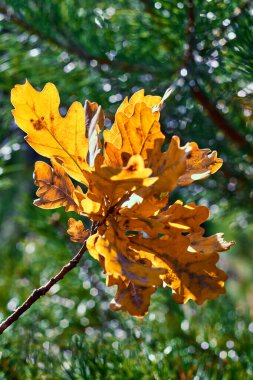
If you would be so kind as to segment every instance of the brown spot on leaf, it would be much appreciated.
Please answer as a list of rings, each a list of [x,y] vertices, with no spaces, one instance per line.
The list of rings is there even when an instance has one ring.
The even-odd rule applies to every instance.
[[[32,124],[35,130],[37,130],[37,131],[41,130],[46,127],[46,123],[43,118],[43,121],[42,118],[41,119],[35,120],[31,119]]]
[[[128,167],[127,168],[128,171],[132,172],[137,170],[138,168],[137,164],[133,164]]]
[[[82,161],[84,161],[83,157],[79,156],[77,157],[78,161],[84,162]]]

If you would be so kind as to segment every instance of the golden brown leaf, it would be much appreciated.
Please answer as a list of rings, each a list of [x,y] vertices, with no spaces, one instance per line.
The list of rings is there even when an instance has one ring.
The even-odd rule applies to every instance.
[[[161,96],[156,96],[144,95],[144,90],[139,90],[131,97],[129,101],[127,96],[117,110],[116,115],[121,112],[121,113],[125,113],[127,117],[131,117],[133,113],[136,103],[145,103],[151,110],[155,106],[159,104],[161,100]],[[104,132],[104,141],[110,141],[110,143],[114,145],[115,148],[120,149],[122,145],[122,137],[115,119],[115,122],[110,130]],[[154,115],[156,120],[159,120],[160,114],[159,112],[155,112]],[[109,164],[108,160],[106,163]],[[107,161],[109,158],[107,156]]]
[[[105,164],[115,167],[121,167],[125,166],[132,155],[141,155],[145,163],[145,166],[149,167],[151,157],[156,151],[160,151],[164,138],[164,137],[160,129],[160,125],[150,107],[149,107],[144,103],[136,103],[134,106],[134,111],[132,115],[128,116],[122,112],[117,112],[115,123],[111,130],[104,132],[105,160]],[[114,144],[116,140],[118,144]]]
[[[205,254],[211,254],[216,252],[220,252],[228,250],[231,246],[235,244],[236,243],[232,241],[230,242],[226,242],[223,238],[224,234],[222,233],[218,233],[214,235],[208,237],[204,237],[202,236],[203,232],[195,232],[197,233],[192,233],[189,235],[190,243],[190,251],[193,252],[199,252]]]
[[[185,186],[189,185],[194,181],[206,178],[217,171],[222,166],[223,160],[217,157],[217,152],[213,151],[212,153],[210,149],[199,149],[196,143],[193,142],[188,144],[191,150],[187,157],[186,162],[186,169],[184,174],[179,177],[178,182],[178,186]]]
[[[159,213],[159,217],[168,217],[167,221],[172,223],[176,223],[183,224],[190,227],[191,232],[203,232],[203,228],[199,226],[206,221],[209,217],[209,211],[208,207],[204,206],[198,206],[193,202],[183,206],[183,201],[177,201],[172,205],[165,211]]]
[[[121,208],[120,212],[121,218],[119,219],[119,223],[122,229],[134,231],[143,231],[151,237],[155,237],[161,234],[165,235],[175,228],[183,232],[191,231],[192,232],[202,232],[203,230],[200,226],[203,222],[207,220],[209,216],[209,209],[204,206],[197,206],[194,202],[184,206],[180,200],[176,202],[165,211],[161,211],[167,203],[166,198],[160,200],[152,197],[142,199],[141,203],[134,204],[132,207],[129,206]]]
[[[104,270],[108,275],[112,275],[116,278],[121,278],[125,280],[131,281],[135,284],[142,286],[146,286],[161,285],[162,283],[160,276],[166,272],[166,269],[154,268],[151,267],[146,263],[137,262],[131,259],[127,252],[128,244],[129,242],[127,237],[116,225],[114,229],[111,224],[102,237],[98,233],[90,237],[87,242],[87,248],[93,257],[98,260],[101,255],[104,259]]]
[[[122,230],[127,231],[137,231],[146,233],[150,237],[154,238],[162,234],[162,235],[173,234],[173,231],[187,232],[190,231],[190,227],[181,223],[174,223],[169,221],[169,217],[165,216],[152,216],[148,218],[144,218],[141,214],[136,214],[135,217],[128,218],[123,216],[118,219],[119,226]]]
[[[66,116],[62,117],[59,112],[60,99],[56,87],[51,83],[47,83],[41,92],[35,90],[28,81],[23,85],[16,85],[11,93],[11,101],[15,108],[12,112],[19,127],[27,133],[26,140],[36,152],[46,157],[59,159],[69,175],[81,183],[88,185],[86,172],[90,172],[90,168],[86,160],[88,149],[88,140],[85,134],[85,116],[82,104],[78,102],[74,102],[69,109]]]
[[[85,230],[85,228],[82,221],[80,220],[76,221],[75,219],[71,218],[68,221],[68,227],[67,233],[71,236],[71,240],[78,243],[83,244],[89,236],[90,235],[90,231],[89,230]]]
[[[151,296],[156,290],[156,286],[144,287],[140,286],[130,282],[127,284],[120,279],[117,281],[118,289],[113,301],[112,301],[110,305],[111,309],[116,311],[123,310],[127,311],[131,315],[137,317],[143,317],[147,312],[150,304],[150,300]]]
[[[128,254],[137,261],[144,260],[148,260],[152,267],[163,268],[168,272],[161,278],[172,288],[175,293],[173,297],[180,303],[184,303],[191,298],[201,305],[206,299],[214,298],[224,292],[224,282],[227,278],[225,273],[216,267],[215,265],[219,257],[217,253],[229,249],[234,242],[227,243],[222,239],[223,235],[219,234],[214,235],[207,238],[203,237],[203,229],[200,225],[208,218],[209,214],[208,208],[203,206],[197,206],[193,203],[183,206],[182,202],[178,201],[167,210],[156,214],[156,216],[145,218],[129,210],[128,217],[124,216],[119,217],[118,223],[122,230],[127,231],[135,231],[144,232],[149,235],[144,237],[139,233],[138,235],[128,234],[129,239]],[[123,216],[125,210],[122,210]]]
[[[134,215],[142,215],[142,217],[149,217],[155,215],[168,204],[168,196],[164,196],[162,195],[161,197],[149,196],[145,198],[143,198],[134,193],[132,196],[136,201],[133,200],[133,204],[131,204],[121,208],[120,213],[122,215],[127,216],[125,217],[130,217]]]
[[[204,244],[202,236],[200,242],[196,241],[196,237],[201,235],[194,235],[194,244],[192,247],[191,234],[184,236],[174,231],[174,234],[169,234],[160,238],[145,239],[139,235],[130,237],[131,242],[129,248],[135,252],[135,259],[144,259],[149,258],[153,266],[167,269],[167,273],[162,278],[173,291],[173,296],[178,303],[184,303],[191,299],[201,305],[205,300],[215,298],[220,294],[224,293],[224,283],[228,276],[215,265],[219,258],[217,251],[223,251],[228,249],[234,242],[219,244],[217,250],[217,237],[207,238],[208,240],[204,246],[208,246],[210,253],[202,253]]]
[[[161,105],[172,89],[167,90],[165,97],[145,96],[143,90],[137,92],[130,99],[126,98],[120,106],[116,114],[115,121],[111,129],[103,132],[104,147],[100,139],[104,125],[104,113],[97,104],[86,101],[84,109],[80,103],[74,102],[64,118],[59,113],[59,96],[55,87],[49,82],[41,92],[37,91],[27,82],[14,88],[12,92],[12,102],[15,107],[13,112],[17,124],[27,133],[26,140],[39,153],[52,159],[53,169],[45,163],[37,162],[35,168],[35,182],[39,187],[37,194],[40,198],[34,202],[40,207],[49,208],[64,206],[67,211],[75,211],[91,219],[96,233],[88,237],[89,232],[85,230],[82,222],[70,218],[68,232],[71,236],[72,241],[83,243],[87,238],[87,247],[91,255],[99,261],[106,275],[108,286],[117,285],[118,289],[112,308],[116,310],[126,310],[132,315],[140,317],[147,312],[151,296],[157,288],[165,283],[172,289],[175,300],[180,303],[184,303],[191,299],[200,304],[223,293],[226,274],[216,266],[219,257],[218,253],[229,249],[234,242],[224,242],[222,233],[205,237],[202,225],[209,216],[209,208],[191,203],[185,206],[180,200],[167,207],[170,194],[177,186],[186,186],[196,180],[205,178],[217,171],[223,163],[216,153],[206,149],[200,149],[196,143],[192,142],[181,147],[179,137],[173,136],[166,151],[162,151],[165,138],[161,131],[159,121]],[[76,189],[67,174],[87,186],[86,194],[78,185]]]
[[[154,175],[160,177],[156,183],[153,187],[152,191],[158,194],[165,192],[171,192],[176,187],[179,177],[185,172],[186,166],[186,159],[189,152],[191,150],[189,146],[180,147],[180,141],[177,136],[173,136],[170,143],[167,151],[163,153],[159,152],[155,155],[152,154],[152,162],[151,167],[153,171]]]
[[[51,159],[52,167],[44,162],[38,161],[35,163],[34,180],[35,183],[39,188],[36,193],[39,198],[34,201],[34,204],[39,207],[47,209],[52,209],[64,206],[66,211],[78,211],[78,206],[74,200],[74,193],[75,189],[72,182],[66,173],[62,166],[55,161]]]
[[[144,167],[144,163],[142,158],[139,154],[131,157],[125,167],[116,167],[118,168],[103,165],[95,172],[93,172],[90,178],[90,184],[89,189],[95,194],[99,204],[105,203],[104,204],[108,209],[114,205],[125,195],[138,188],[144,187],[148,187],[154,183],[157,179],[156,177],[150,177],[152,170]],[[84,211],[86,207],[83,205]]]

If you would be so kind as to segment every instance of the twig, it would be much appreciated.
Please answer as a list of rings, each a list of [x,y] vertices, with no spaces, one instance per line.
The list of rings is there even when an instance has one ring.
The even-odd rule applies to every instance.
[[[63,266],[61,270],[44,285],[39,288],[35,289],[32,293],[21,306],[14,311],[11,315],[0,324],[0,335],[10,326],[24,313],[42,296],[44,296],[52,287],[54,285],[62,279],[69,272],[74,268],[75,268],[81,259],[83,255],[86,250],[86,241],[77,254],[64,266]]]

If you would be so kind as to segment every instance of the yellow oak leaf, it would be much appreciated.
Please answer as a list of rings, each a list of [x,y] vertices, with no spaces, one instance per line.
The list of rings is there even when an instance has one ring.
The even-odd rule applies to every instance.
[[[116,115],[121,112],[121,113],[125,113],[127,117],[131,117],[133,113],[136,103],[144,103],[151,109],[159,104],[162,98],[159,96],[144,95],[144,90],[139,90],[128,100],[127,96],[117,110]],[[104,132],[104,141],[110,141],[110,143],[114,145],[115,148],[120,149],[122,145],[122,138],[117,123],[116,119],[111,129]],[[159,111],[154,113],[155,120],[159,120],[160,115]],[[107,164],[109,158],[107,156]],[[111,158],[111,164],[113,161]]]
[[[126,167],[117,167],[117,168],[106,166],[102,166],[100,170],[99,175],[104,178],[107,178],[114,182],[130,180],[142,180],[151,176],[152,172],[151,168],[145,168],[143,158],[139,155],[132,155],[127,163]],[[151,183],[150,181],[147,182]]]
[[[78,102],[74,102],[69,109],[65,117],[62,117],[59,112],[60,99],[56,87],[51,83],[47,83],[42,91],[38,91],[33,88],[28,81],[23,85],[17,85],[12,89],[11,96],[11,100],[14,107],[13,114],[16,122],[19,127],[27,133],[26,140],[32,147],[37,152],[45,157],[59,159],[66,171],[71,177],[80,182],[88,186],[87,173],[91,170],[86,160],[88,152],[88,139],[85,134],[85,116],[82,104]]]
[[[89,189],[87,193],[81,202],[81,211],[80,213],[85,216],[87,216],[92,220],[98,222],[100,222],[104,217],[107,209],[105,201],[107,201],[106,200],[103,193],[98,190],[90,191]]]
[[[118,223],[121,229],[125,231],[138,231],[146,233],[150,237],[158,237],[158,235],[165,235],[170,233],[174,230],[184,232],[190,231],[190,227],[186,225],[178,223],[173,223],[169,222],[168,217],[160,216],[152,216],[148,218],[144,218],[141,214],[136,214],[135,217],[128,218],[123,216],[118,218]]]
[[[119,212],[118,222],[123,230],[138,231],[142,231],[146,233],[151,237],[154,237],[160,235],[165,235],[172,232],[173,230],[185,232],[203,232],[203,228],[199,226],[209,218],[209,209],[204,206],[198,206],[194,203],[192,203],[185,205],[180,201],[176,201],[173,205],[169,206],[166,211],[161,211],[159,210],[164,207],[162,202],[160,209],[155,209],[153,214],[149,211],[146,210],[146,215],[142,212],[144,208],[148,209],[148,203],[146,203],[144,198],[143,203],[137,204],[130,208],[126,207],[122,208]]]
[[[83,244],[89,236],[90,235],[90,231],[89,230],[85,230],[85,228],[82,221],[80,220],[76,221],[74,218],[70,218],[68,221],[68,227],[67,233],[71,236],[71,240],[78,243]]]
[[[120,214],[127,217],[130,217],[134,215],[142,215],[144,218],[155,215],[162,209],[166,207],[168,203],[168,196],[163,196],[159,197],[153,196],[149,196],[145,198],[138,196],[138,194],[133,193],[132,197],[131,198],[132,202],[128,202],[126,206],[125,207],[121,207]]]
[[[39,187],[36,194],[39,198],[34,201],[34,205],[46,209],[52,209],[64,206],[66,211],[74,211],[78,212],[78,206],[74,200],[74,195],[75,188],[72,182],[61,165],[56,162],[57,161],[51,159],[52,167],[46,163],[38,160],[35,164],[34,179],[35,184]]]
[[[122,112],[126,114],[129,118],[133,114],[136,103],[145,103],[147,107],[148,107],[153,110],[154,107],[159,105],[162,99],[160,96],[145,95],[144,90],[142,89],[133,94],[129,101],[127,96],[119,107],[116,113]],[[160,116],[159,112],[155,112],[156,121],[157,120],[159,120],[159,116]]]
[[[122,112],[117,112],[115,123],[111,130],[104,132],[105,164],[115,167],[120,167],[125,166],[132,155],[142,155],[146,167],[150,167],[151,156],[155,154],[157,151],[160,152],[162,144],[164,140],[164,136],[161,132],[159,123],[156,119],[152,109],[144,103],[135,103],[133,114],[129,116]],[[121,143],[115,144],[115,140],[121,140]],[[118,131],[114,131],[116,127]]]
[[[108,208],[112,207],[116,203],[124,196],[138,188],[148,187],[155,183],[157,179],[156,177],[150,177],[152,173],[152,169],[145,168],[143,158],[139,155],[132,156],[125,167],[112,167],[103,165],[96,171],[91,173],[89,190],[94,189],[93,193],[101,193],[97,198],[99,203],[104,202]],[[101,201],[103,197],[104,201]]]

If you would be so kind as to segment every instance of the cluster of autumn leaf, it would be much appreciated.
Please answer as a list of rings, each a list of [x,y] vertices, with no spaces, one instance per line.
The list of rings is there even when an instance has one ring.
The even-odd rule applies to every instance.
[[[91,231],[86,230],[81,220],[70,219],[68,232],[74,242],[86,244],[90,255],[100,262],[105,274],[108,287],[116,284],[118,288],[111,306],[114,310],[127,310],[131,315],[142,316],[147,312],[151,296],[157,289],[165,284],[171,288],[173,298],[179,303],[184,303],[191,299],[200,304],[223,293],[227,275],[215,265],[219,258],[218,252],[227,250],[233,243],[224,241],[220,233],[204,238],[204,230],[200,225],[209,218],[209,208],[192,203],[185,205],[180,201],[168,206],[169,194],[178,186],[186,186],[197,180],[205,178],[219,169],[223,163],[216,153],[206,149],[200,149],[196,143],[192,142],[181,147],[178,136],[173,136],[167,150],[163,151],[164,137],[161,131],[159,121],[162,99],[157,96],[145,96],[143,91],[136,92],[130,99],[126,98],[116,112],[114,124],[110,130],[104,129],[104,115],[102,109],[96,103],[86,102],[84,108],[80,102],[73,102],[64,118],[59,113],[60,98],[54,84],[48,83],[40,93],[27,82],[23,85],[18,85],[12,90],[11,99],[14,106],[13,115],[18,126],[28,134],[25,138],[32,148],[41,155],[51,159],[51,166],[44,162],[36,162],[34,175],[35,183],[39,188],[34,204],[42,208],[50,209],[64,206],[66,211],[74,211],[78,214],[89,218],[93,223]],[[84,185],[75,187],[70,177]]]

